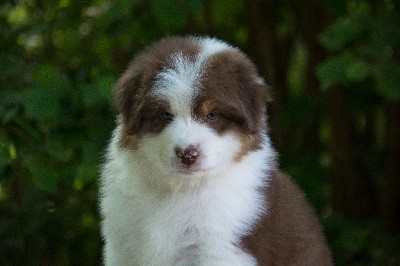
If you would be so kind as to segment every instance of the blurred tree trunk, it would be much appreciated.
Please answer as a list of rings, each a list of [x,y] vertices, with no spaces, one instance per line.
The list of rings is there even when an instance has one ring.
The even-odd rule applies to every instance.
[[[354,154],[355,136],[355,125],[345,99],[343,88],[336,86],[331,88],[329,92],[331,119],[332,141],[332,183],[333,205],[334,209],[348,217],[358,218],[370,216],[374,211],[375,194],[370,177],[360,165]],[[292,39],[280,40],[276,30],[277,24],[277,10],[278,2],[273,0],[265,1],[258,0],[249,2],[247,6],[247,16],[249,23],[249,46],[256,52],[254,56],[262,72],[266,74],[273,88],[273,99],[271,117],[272,136],[276,145],[282,150],[289,147],[290,137],[284,125],[283,116],[284,106],[287,102],[286,77],[293,46]],[[299,38],[304,39],[308,50],[308,61],[307,82],[305,90],[308,96],[318,101],[320,96],[319,82],[315,75],[316,66],[325,59],[327,55],[325,51],[318,43],[318,36],[323,30],[328,22],[323,6],[319,1],[291,0],[290,3],[294,11],[300,34]],[[314,121],[307,129],[304,135],[303,150],[308,151],[319,150],[321,146],[318,135],[319,124],[322,119],[320,115],[321,106],[317,104],[313,111]]]
[[[333,206],[335,210],[349,217],[357,218],[370,216],[374,212],[374,208],[376,199],[371,178],[365,170],[360,168],[356,158],[353,156],[356,136],[355,135],[355,126],[349,109],[346,103],[343,90],[339,85],[331,88],[329,92],[330,98],[332,141],[332,194]],[[293,9],[301,35],[307,45],[308,55],[308,67],[305,90],[308,96],[317,101],[316,107],[312,112],[315,121],[307,128],[303,137],[303,142],[302,149],[305,151],[312,151],[321,149],[321,144],[319,140],[318,131],[322,119],[321,115],[320,95],[319,82],[316,76],[315,72],[317,65],[323,61],[327,55],[324,49],[318,44],[318,36],[323,31],[330,19],[324,9],[324,3],[319,1],[295,0],[291,0],[290,3]]]
[[[388,151],[384,175],[385,186],[383,196],[383,218],[386,225],[387,229],[393,233],[398,233],[400,230],[399,226],[400,224],[400,191],[399,193],[400,185],[400,125],[399,121],[400,117],[400,100],[390,105],[387,124],[388,129]]]
[[[276,9],[278,2],[274,0],[257,0],[247,2],[246,7],[247,19],[249,23],[249,32],[248,45],[255,53],[253,56],[260,67],[261,74],[267,77],[267,83],[273,87],[273,96],[272,108],[269,113],[270,126],[274,129],[271,134],[275,144],[279,149],[285,149],[289,139],[285,126],[282,120],[283,112],[283,105],[287,102],[286,79],[290,57],[293,45],[291,41],[280,41],[277,34],[277,11]]]
[[[334,86],[329,89],[329,94],[331,102],[330,110],[331,116],[332,146],[332,172],[333,176],[332,183],[332,194],[333,206],[336,211],[343,214],[348,217],[353,218],[361,218],[370,217],[373,213],[376,199],[371,178],[364,168],[362,169],[354,152],[354,146],[356,142],[355,129],[354,122],[349,108],[346,103],[344,95],[343,88],[339,86]]]
[[[290,0],[290,1],[301,36],[305,43],[309,54],[307,65],[306,80],[305,90],[308,96],[318,103],[313,106],[312,115],[314,118],[312,124],[307,127],[302,137],[302,141],[301,150],[306,153],[320,150],[321,144],[318,132],[322,118],[321,114],[319,81],[316,76],[315,72],[317,65],[325,59],[326,53],[322,46],[318,42],[318,37],[325,27],[327,19],[324,10],[324,2],[319,1],[297,0]]]

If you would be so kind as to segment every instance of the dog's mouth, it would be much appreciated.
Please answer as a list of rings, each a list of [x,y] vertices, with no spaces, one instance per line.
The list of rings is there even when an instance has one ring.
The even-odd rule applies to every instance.
[[[199,166],[201,165],[188,165],[190,166],[183,164],[178,164],[175,168],[177,173],[189,175],[197,173],[203,172],[206,171]]]

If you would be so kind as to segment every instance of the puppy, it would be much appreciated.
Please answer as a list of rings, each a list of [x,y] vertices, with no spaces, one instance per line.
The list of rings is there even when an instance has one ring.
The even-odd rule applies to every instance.
[[[117,125],[107,152],[106,161],[102,169],[101,194],[102,234],[105,240],[104,265],[328,265],[332,264],[330,254],[321,227],[312,209],[299,189],[283,174],[277,170],[276,153],[267,134],[266,102],[270,96],[268,90],[251,61],[237,49],[221,41],[205,37],[172,37],[161,40],[149,47],[134,59],[115,87],[115,102],[118,112]]]

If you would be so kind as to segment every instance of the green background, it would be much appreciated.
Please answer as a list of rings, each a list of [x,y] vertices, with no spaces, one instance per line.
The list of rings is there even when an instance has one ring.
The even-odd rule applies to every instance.
[[[281,168],[292,176],[305,192],[321,218],[337,265],[400,265],[399,223],[400,219],[400,0],[371,1],[335,0],[316,1],[296,0],[281,1],[241,0],[163,0],[79,0],[26,0],[22,1],[1,1],[0,9],[0,265],[97,265],[101,263],[101,238],[99,232],[98,193],[99,166],[103,160],[104,150],[114,125],[115,111],[112,102],[111,88],[136,52],[163,36],[194,34],[215,36],[239,47],[254,60],[274,92],[274,100],[268,108],[272,139],[280,154]]]

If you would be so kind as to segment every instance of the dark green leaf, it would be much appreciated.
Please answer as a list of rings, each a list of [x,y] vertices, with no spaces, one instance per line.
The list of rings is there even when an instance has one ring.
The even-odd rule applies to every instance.
[[[381,95],[385,98],[390,101],[395,101],[400,99],[400,64],[398,61],[390,60],[385,62],[379,66],[376,72],[376,77],[378,84],[378,90]]]
[[[36,161],[32,160],[27,163],[27,166],[30,171],[31,172],[34,183],[41,189],[49,193],[54,194],[57,192],[57,187],[58,181],[57,174],[52,170],[47,167],[41,163],[35,160]]]
[[[187,0],[186,3],[193,14],[197,14],[203,11],[204,5],[204,1],[200,0]]]
[[[181,4],[178,4],[179,2],[171,0],[166,0],[162,1],[156,0],[151,0],[151,8],[157,22],[161,29],[166,32],[173,32],[179,30],[185,23],[187,12]]]
[[[50,139],[46,146],[46,150],[51,157],[56,160],[63,161],[65,162],[71,159],[73,155],[73,150],[69,143],[65,141],[66,140],[61,137],[63,136],[55,136]]]
[[[235,27],[238,23],[237,24],[237,20],[240,16],[241,12],[244,8],[244,1],[217,0],[211,2],[212,7],[211,5],[212,10],[213,20],[215,24],[222,28],[231,28]]]
[[[48,88],[42,87],[33,87],[22,92],[23,99],[23,103],[25,111],[26,116],[43,122],[50,123],[54,125],[58,124],[58,121],[61,108],[59,97],[56,91],[49,90]]]
[[[350,16],[345,17],[341,18],[336,22],[329,26],[327,30],[321,34],[319,39],[321,44],[328,50],[335,51],[343,48],[352,43],[367,29],[371,19],[369,14],[366,10],[360,9],[352,12]]]
[[[347,8],[347,1],[345,0],[329,0],[328,2],[328,6],[329,10],[338,15],[344,14],[346,12]]]
[[[7,55],[2,52],[0,54],[0,80],[6,81],[10,76],[14,74],[22,67],[23,63],[21,59],[11,55]]]
[[[372,24],[370,38],[371,36],[371,42],[375,45],[379,45],[384,47],[388,46],[395,46],[400,44],[400,19],[399,14],[395,12],[392,8],[380,8],[377,13]]]
[[[62,95],[65,91],[71,88],[71,84],[67,77],[60,72],[58,68],[52,65],[47,64],[43,64],[38,66],[32,73],[32,80],[39,86],[53,92],[50,92],[58,97]]]
[[[14,89],[5,87],[1,92],[0,90],[0,121],[4,124],[12,120],[17,114],[21,102],[20,95],[18,91]]]
[[[85,186],[93,183],[97,181],[98,175],[98,168],[96,165],[92,165],[84,164],[86,165],[82,165],[78,166],[77,173],[74,182],[74,186],[76,190],[80,190]]]
[[[57,68],[51,65],[41,65],[35,69],[32,74],[32,79],[35,83],[35,85],[27,89],[22,92],[23,104],[27,116],[54,126],[59,124],[61,107],[61,100],[66,93],[70,90],[72,86],[66,76],[61,74]]]
[[[9,145],[6,144],[8,143],[2,142],[0,139],[0,171],[2,171],[2,170],[10,161]]]
[[[363,60],[359,59],[354,59],[352,60],[351,60],[345,72],[348,79],[348,80],[356,82],[361,81],[368,77],[370,74],[370,68],[367,63]]]
[[[116,0],[110,2],[110,7],[108,11],[107,10],[108,15],[108,19],[112,21],[121,19],[122,18],[128,15],[130,10],[137,4],[138,0]],[[100,9],[100,7],[97,8]]]
[[[351,56],[342,55],[342,56],[330,58],[321,64],[317,67],[316,73],[321,83],[322,89],[326,90],[330,87],[336,84],[341,84],[345,83],[348,79],[346,75],[346,72],[351,63]]]

